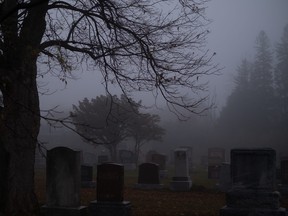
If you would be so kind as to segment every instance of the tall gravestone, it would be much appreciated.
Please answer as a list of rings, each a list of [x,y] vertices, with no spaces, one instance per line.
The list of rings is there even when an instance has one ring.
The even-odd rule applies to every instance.
[[[159,171],[159,165],[154,163],[143,163],[138,166],[138,182],[135,186],[136,188],[145,189],[159,189],[163,187],[163,186],[164,185],[160,184]]]
[[[51,216],[59,216],[72,215],[78,216],[87,215],[87,207],[84,206],[80,206],[80,174],[81,176],[80,167],[80,152],[71,150],[71,149],[64,147],[57,147],[47,151],[46,168],[46,205],[42,206],[41,210],[44,215]]]
[[[220,169],[221,164],[224,162],[225,162],[225,149],[221,148],[214,147],[216,148],[209,148],[208,151],[208,178],[211,179],[219,179]]]
[[[152,163],[155,163],[159,165],[159,172],[160,178],[164,178],[166,177],[168,172],[166,168],[166,166],[167,156],[163,154],[155,153],[151,155],[151,159]]]
[[[91,216],[131,216],[131,203],[128,201],[124,201],[123,195],[124,193],[124,166],[119,164],[113,163],[104,163],[97,166],[97,187],[96,200],[91,202],[89,207]]]
[[[136,169],[135,160],[135,156],[134,152],[131,152],[133,151],[122,149],[124,150],[119,150],[119,162],[124,165],[124,169],[127,170],[134,170]]]
[[[187,149],[183,148],[179,148],[179,149],[174,150],[174,156],[175,170],[174,177],[172,177],[172,180],[170,184],[170,189],[174,191],[188,191],[190,190],[192,186],[192,182],[190,177],[189,174],[189,165],[188,160]]]
[[[276,152],[272,149],[264,148],[262,149],[235,149],[231,150],[231,169],[232,189],[226,193],[226,206],[220,210],[220,216],[286,216],[286,210],[279,207],[279,192],[275,191],[276,175]]]

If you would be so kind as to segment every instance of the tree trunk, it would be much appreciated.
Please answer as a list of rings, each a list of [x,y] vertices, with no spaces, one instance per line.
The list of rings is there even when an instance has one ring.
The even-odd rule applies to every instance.
[[[13,82],[5,82],[5,89],[2,90],[3,98],[3,107],[1,111],[1,119],[0,123],[1,141],[0,151],[1,159],[0,172],[1,180],[0,191],[1,189],[0,208],[0,212],[8,216],[12,215],[14,216],[37,215],[38,203],[34,191],[34,171],[35,151],[40,124],[40,120],[39,101],[36,80],[36,58],[35,61],[31,61],[20,68],[16,69],[10,71],[11,76],[5,76]]]
[[[39,98],[37,87],[37,59],[40,51],[39,46],[42,40],[46,27],[45,17],[48,7],[48,1],[36,0],[31,0],[30,3],[37,5],[26,9],[25,15],[20,20],[17,12],[10,14],[1,24],[3,43],[1,47],[0,63],[0,87],[3,98],[3,107],[0,107],[0,158],[0,213],[9,216],[29,216],[38,214],[38,204],[36,196],[34,192],[34,171],[35,151],[40,124]],[[19,1],[15,0],[9,0],[2,4],[1,11],[5,14],[18,8]]]

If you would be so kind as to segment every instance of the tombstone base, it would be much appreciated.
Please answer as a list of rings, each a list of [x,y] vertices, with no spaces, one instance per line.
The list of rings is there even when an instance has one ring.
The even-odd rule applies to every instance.
[[[87,206],[71,207],[51,207],[46,205],[42,205],[40,210],[41,214],[41,216],[88,216],[88,208]]]
[[[163,184],[135,184],[134,188],[139,189],[148,190],[152,190],[157,189],[155,190],[159,189],[163,189]]]
[[[280,193],[277,191],[272,192],[266,191],[247,189],[243,189],[241,190],[232,190],[227,193],[226,194],[226,203],[228,207],[235,208],[248,208],[273,209],[277,209],[281,206],[279,201],[280,197]]]
[[[130,216],[132,215],[131,210],[131,202],[127,201],[117,202],[99,202],[96,200],[91,202],[90,203],[89,207],[90,215],[93,216]]]
[[[286,216],[286,209],[284,208],[272,209],[254,208],[249,209],[247,208],[233,208],[225,206],[224,207],[220,209],[220,216]]]
[[[191,177],[174,177],[173,176],[172,181],[170,184],[170,189],[173,191],[188,191],[190,190],[192,186],[192,182],[190,178]]]

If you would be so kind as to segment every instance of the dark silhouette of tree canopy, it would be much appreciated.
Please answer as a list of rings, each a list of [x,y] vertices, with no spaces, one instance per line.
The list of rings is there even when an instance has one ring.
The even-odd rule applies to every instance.
[[[138,110],[139,105],[136,102],[126,99],[123,94],[119,99],[116,95],[110,97],[101,95],[96,97],[95,99],[91,99],[90,102],[86,97],[83,101],[79,101],[79,106],[73,105],[73,111],[71,112],[71,116],[76,127],[77,134],[80,134],[84,141],[96,145],[103,145],[109,150],[112,160],[116,162],[117,158],[117,146],[125,139],[129,136],[127,131],[128,123],[134,117],[134,112]]]
[[[204,7],[205,0],[201,1],[174,1],[170,3],[165,1],[150,1],[138,0],[120,1],[108,0],[104,1],[98,0],[81,1],[77,0],[64,1],[50,0],[0,0],[0,88],[3,99],[0,123],[1,140],[0,149],[1,161],[0,166],[0,213],[8,215],[36,215],[38,207],[37,199],[34,193],[34,172],[35,150],[40,124],[40,114],[37,77],[49,72],[56,74],[65,82],[70,71],[85,68],[93,69],[103,75],[104,83],[107,91],[114,85],[120,86],[122,92],[128,96],[131,92],[140,91],[154,92],[155,97],[162,96],[171,110],[181,115],[181,108],[194,112],[198,112],[197,107],[205,98],[198,98],[197,93],[205,87],[202,81],[202,76],[212,74],[218,70],[211,63],[212,54],[205,49],[206,37],[208,33]]]
[[[150,141],[162,141],[162,137],[165,133],[165,131],[160,125],[159,127],[160,119],[159,115],[146,113],[142,113],[138,112],[139,113],[134,113],[132,119],[131,117],[131,121],[128,122],[128,130],[129,136],[133,139],[135,143],[134,142],[135,162],[137,166],[138,162],[139,156],[141,149],[141,147]]]
[[[158,124],[161,118],[157,115],[152,115],[148,113],[143,113],[139,110],[141,103],[137,103],[131,99],[126,98],[123,94],[119,99],[116,95],[112,96],[105,96],[101,95],[89,101],[86,97],[83,101],[80,101],[78,106],[73,105],[73,111],[71,112],[71,116],[76,127],[76,131],[82,137],[84,141],[96,145],[103,145],[109,150],[112,160],[117,162],[117,146],[124,140],[128,138],[134,139],[135,145],[136,161],[138,158],[140,148],[147,142],[152,140],[161,141],[162,135],[164,134],[164,130]]]

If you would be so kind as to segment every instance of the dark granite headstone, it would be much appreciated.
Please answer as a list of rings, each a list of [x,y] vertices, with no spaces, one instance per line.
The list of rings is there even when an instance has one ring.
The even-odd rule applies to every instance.
[[[51,150],[47,151],[46,172],[46,205],[42,206],[41,210],[44,215],[64,215],[68,214],[75,215],[86,215],[86,207],[80,205],[80,152],[71,150],[71,149],[64,147],[58,147]]]
[[[114,163],[104,163],[97,166],[97,200],[100,201],[118,202],[122,202],[123,201],[124,181],[124,169],[123,165],[118,164]]]
[[[160,184],[159,171],[159,165],[154,163],[143,163],[139,165],[138,180],[138,184],[135,185],[136,188],[147,189],[159,189],[163,187],[163,186],[164,185]]]
[[[159,170],[165,170],[166,168],[166,164],[167,156],[163,154],[161,154],[155,153],[151,155],[151,159],[152,163],[155,163],[159,165]]]
[[[124,166],[119,164],[113,163],[104,163],[97,166],[97,200],[91,202],[89,206],[91,216],[131,216],[131,202],[123,200],[124,184]]]
[[[265,189],[271,191],[275,189],[276,177],[276,154],[274,150],[268,149],[235,149],[231,151],[231,172],[232,182],[234,187],[250,188],[257,189]]]
[[[275,191],[276,173],[276,154],[273,149],[266,148],[262,149],[235,149],[231,150],[231,169],[232,189],[226,193],[226,206],[220,209],[220,216],[256,216],[260,215],[267,216],[286,216],[286,210],[279,207],[279,199],[280,195],[278,191]]]
[[[158,184],[160,183],[159,176],[159,165],[154,163],[143,163],[140,165],[139,166],[138,183],[141,184]]]

